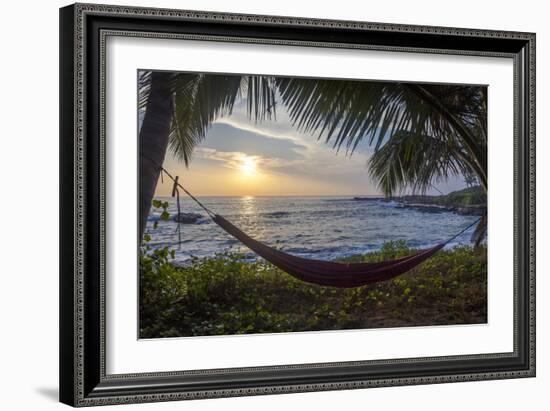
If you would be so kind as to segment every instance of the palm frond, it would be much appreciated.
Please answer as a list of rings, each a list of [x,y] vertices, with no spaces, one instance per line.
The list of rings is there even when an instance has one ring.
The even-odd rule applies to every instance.
[[[138,109],[145,109],[148,100],[151,82],[151,78],[152,72],[148,71],[140,70],[138,73]]]
[[[276,104],[274,78],[267,76],[251,76],[203,74],[175,73],[172,80],[172,87],[174,95],[174,108],[170,142],[170,151],[188,166],[194,149],[204,138],[211,124],[217,119],[231,114],[237,101],[242,100],[246,92],[247,100],[248,115],[258,121],[274,117]]]
[[[195,104],[196,92],[200,78],[196,75],[181,75],[175,79],[172,86],[173,92],[173,99],[172,108],[173,112],[171,125],[169,145],[170,150],[174,155],[182,160],[186,166],[190,163],[192,153],[197,144],[203,139],[206,132],[203,119],[200,112],[194,109]]]
[[[368,137],[368,143],[379,146],[387,133],[392,134],[399,130],[408,130],[420,133],[426,130],[420,128],[422,111],[418,107],[414,110],[406,110],[407,91],[397,83],[347,81],[348,80],[328,80],[293,78],[280,78],[277,82],[282,99],[288,110],[293,124],[304,132],[318,133],[319,138],[324,137],[326,142],[332,142],[333,147],[337,149],[344,148],[348,151],[353,151],[361,138]]]
[[[171,85],[173,92],[173,118],[171,126],[170,145],[171,152],[188,166],[194,149],[204,138],[213,121],[225,115],[231,114],[236,100],[240,94],[241,76],[226,75],[175,73],[172,79]]]
[[[246,88],[247,96],[247,111],[249,118],[253,118],[257,122],[267,119],[276,119],[276,93],[275,80],[272,76],[251,75],[243,77],[243,88]]]
[[[410,132],[400,131],[391,136],[369,159],[369,172],[378,182],[380,188],[387,196],[409,187],[414,191],[424,192],[435,183],[445,180],[451,176],[466,172],[469,168],[469,164],[464,161],[463,149],[456,145],[455,139],[440,140],[427,135],[419,135]]]
[[[392,136],[399,132],[407,132],[419,135],[429,135],[437,140],[446,141],[451,137],[460,140],[456,145],[468,149],[471,163],[486,188],[486,120],[482,109],[486,104],[485,87],[455,85],[425,85],[419,86],[406,83],[386,82],[366,82],[342,80],[327,80],[296,78],[278,78],[276,82],[283,102],[289,111],[291,120],[296,127],[304,132],[315,133],[333,146],[337,150],[344,148],[349,155],[354,152],[361,141],[366,140],[366,144],[377,150]]]
[[[464,148],[469,152],[472,164],[483,186],[487,188],[487,179],[486,172],[487,168],[486,141],[476,131],[475,123],[479,124],[479,111],[472,112],[473,116],[470,116],[470,111],[465,111],[471,101],[468,101],[458,90],[464,90],[463,86],[451,95],[446,99],[436,94],[437,88],[418,84],[405,84],[405,87],[411,90],[421,99],[429,104],[441,117],[445,122],[447,126],[444,134],[439,133],[440,136],[454,132]],[[475,98],[474,103],[478,101]],[[474,123],[470,123],[473,119]]]

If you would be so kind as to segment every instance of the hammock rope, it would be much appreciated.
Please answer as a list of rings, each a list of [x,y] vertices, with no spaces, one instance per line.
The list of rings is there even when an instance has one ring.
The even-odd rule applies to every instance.
[[[172,192],[178,196],[179,204],[179,187],[206,212],[213,222],[229,234],[245,245],[255,253],[290,275],[300,280],[318,285],[345,288],[357,287],[389,280],[411,270],[429,258],[480,221],[482,217],[473,222],[445,241],[426,249],[421,249],[408,256],[380,262],[358,263],[347,263],[303,258],[278,250],[252,238],[226,219],[210,210],[178,182],[178,177],[174,177],[165,169],[146,156],[142,154],[144,158],[151,162],[160,170],[160,175],[164,174],[173,181],[174,185]],[[179,207],[178,209],[178,222],[179,220]]]

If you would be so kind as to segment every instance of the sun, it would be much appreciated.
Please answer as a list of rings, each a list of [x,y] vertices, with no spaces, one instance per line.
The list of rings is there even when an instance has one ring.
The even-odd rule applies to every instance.
[[[245,156],[240,159],[239,170],[244,174],[249,176],[252,175],[256,174],[257,170],[257,165],[256,161],[253,157]]]

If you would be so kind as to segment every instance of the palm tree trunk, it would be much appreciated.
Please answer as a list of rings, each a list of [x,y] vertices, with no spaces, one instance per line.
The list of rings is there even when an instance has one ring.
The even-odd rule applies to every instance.
[[[139,243],[141,243],[145,229],[151,205],[160,173],[159,165],[162,165],[168,145],[172,115],[172,99],[169,81],[169,73],[152,72],[150,90],[145,113],[139,136],[139,220]]]

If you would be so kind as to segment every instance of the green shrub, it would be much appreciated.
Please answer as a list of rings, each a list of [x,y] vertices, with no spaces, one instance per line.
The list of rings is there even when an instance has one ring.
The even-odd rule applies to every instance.
[[[140,338],[282,332],[427,325],[484,323],[487,319],[487,296],[486,248],[459,247],[441,251],[413,270],[390,281],[357,288],[343,289],[313,285],[300,281],[262,260],[251,262],[239,254],[225,253],[208,258],[194,258],[181,268],[171,263],[173,256],[169,249],[152,250],[146,246],[142,251],[140,259]],[[403,256],[413,252],[402,242],[389,242],[378,252],[353,256],[342,260],[347,262],[380,261]]]

